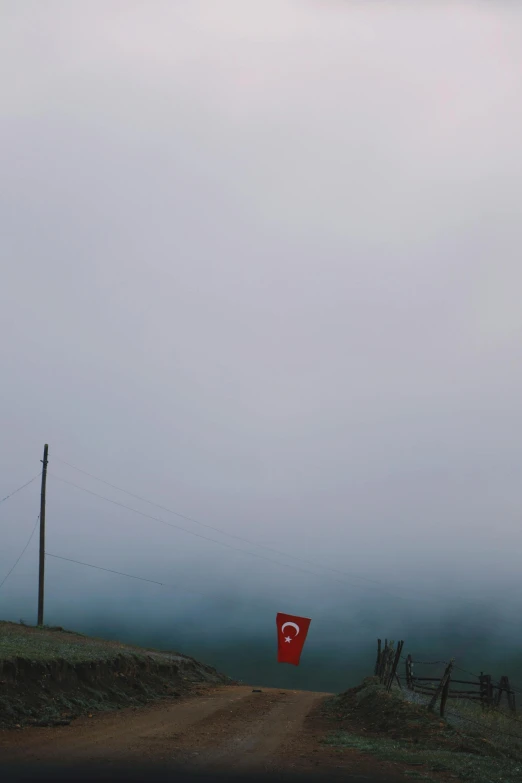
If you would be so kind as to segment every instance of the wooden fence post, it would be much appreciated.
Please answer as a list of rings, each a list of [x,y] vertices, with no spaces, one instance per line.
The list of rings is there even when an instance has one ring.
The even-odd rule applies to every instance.
[[[494,706],[499,707],[501,702],[503,693],[506,688],[506,682],[505,684],[506,677],[502,676],[499,683],[497,693],[494,700]]]
[[[382,680],[382,682],[387,688],[387,686],[394,657],[394,641],[390,640],[388,647],[388,652],[385,663],[385,667]]]
[[[433,696],[428,706],[428,711],[433,712],[437,701],[439,697],[443,692],[446,685],[450,678],[452,669],[453,667],[454,659],[451,659],[447,666],[445,671]]]
[[[491,680],[491,675],[486,675],[481,672],[479,680],[480,684],[480,690],[481,704],[483,709],[489,707],[493,705],[493,688]]]
[[[381,654],[381,658],[379,668],[378,676],[381,683],[383,682],[383,680],[388,653],[388,641],[386,638],[384,648]]]
[[[387,691],[390,691],[392,686],[393,681],[396,675],[397,669],[401,654],[404,643],[404,641],[399,641],[397,647],[397,648],[393,662],[391,672],[387,684]]]
[[[506,694],[509,709],[513,712],[516,712],[515,696],[513,691],[511,691],[509,680],[507,676],[502,676],[499,683],[498,690],[497,694],[494,701],[495,707],[499,707],[502,699],[502,695],[504,691]]]
[[[410,653],[407,657],[405,664],[406,681],[407,689],[414,691],[413,678],[413,666],[411,654]]]
[[[440,707],[440,716],[444,718],[445,708],[449,693],[451,677],[448,676],[445,684],[442,691]]]
[[[511,690],[508,678],[506,677],[508,703],[510,710],[514,713],[516,713],[516,705],[515,692]]]
[[[374,671],[374,676],[378,676],[380,666],[381,656],[381,643],[382,645],[381,639],[377,639],[377,658]]]

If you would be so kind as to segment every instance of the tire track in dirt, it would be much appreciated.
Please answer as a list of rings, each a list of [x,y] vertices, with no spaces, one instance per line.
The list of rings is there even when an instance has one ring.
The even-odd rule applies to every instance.
[[[284,692],[268,689],[250,696],[237,704],[235,710],[217,712],[188,730],[181,740],[191,755],[182,754],[178,758],[190,766],[218,771],[264,771],[275,768],[275,759],[278,748],[299,733],[309,712],[326,694],[310,692]]]
[[[85,761],[118,761],[135,757],[146,759],[152,758],[162,748],[170,748],[170,757],[180,738],[190,725],[225,707],[230,707],[252,693],[252,688],[232,686],[223,688],[209,688],[198,697],[180,701],[164,702],[136,710],[130,708],[105,714],[97,714],[91,719],[86,717],[77,720],[71,726],[52,728],[30,728],[0,732],[0,754],[3,760],[45,761],[55,763]]]
[[[47,763],[93,762],[112,763],[124,761],[149,761],[215,770],[235,769],[242,770],[267,768],[278,747],[300,730],[308,713],[324,694],[263,689],[260,693],[246,686],[230,686],[223,688],[211,688],[198,697],[176,702],[164,702],[138,710],[128,709],[79,719],[70,726],[50,728],[27,728],[17,731],[0,731],[0,756],[6,761],[20,760]]]

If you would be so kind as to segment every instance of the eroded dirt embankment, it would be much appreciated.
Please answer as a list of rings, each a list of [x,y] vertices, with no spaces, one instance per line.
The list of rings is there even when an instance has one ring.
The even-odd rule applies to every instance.
[[[8,623],[0,623],[0,727],[5,728],[27,725],[55,725],[66,724],[75,717],[94,711],[119,709],[124,706],[139,706],[156,699],[180,697],[196,690],[200,684],[229,684],[229,679],[212,668],[183,655],[142,649],[68,633],[61,630],[29,628]]]

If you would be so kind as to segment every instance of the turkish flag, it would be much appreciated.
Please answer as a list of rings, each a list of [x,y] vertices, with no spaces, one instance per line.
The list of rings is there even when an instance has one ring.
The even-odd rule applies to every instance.
[[[276,620],[278,643],[278,663],[286,663],[298,666],[301,654],[311,621],[310,619],[281,613],[277,613]]]

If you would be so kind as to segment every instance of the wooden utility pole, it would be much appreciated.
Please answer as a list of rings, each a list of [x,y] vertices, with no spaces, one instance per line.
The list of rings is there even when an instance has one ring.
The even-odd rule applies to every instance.
[[[42,464],[43,463],[41,489],[40,522],[39,568],[38,614],[37,626],[42,626],[44,618],[44,582],[45,560],[45,518],[46,496],[46,486],[48,455],[48,444],[45,443]]]

